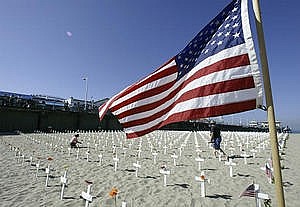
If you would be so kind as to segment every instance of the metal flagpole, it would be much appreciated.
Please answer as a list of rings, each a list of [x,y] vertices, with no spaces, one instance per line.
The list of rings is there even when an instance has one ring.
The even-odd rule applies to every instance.
[[[255,15],[255,19],[259,45],[260,51],[260,59],[262,67],[263,78],[264,82],[264,87],[266,100],[268,121],[271,144],[272,159],[273,163],[275,183],[276,192],[276,196],[278,204],[278,207],[285,207],[284,193],[283,190],[281,170],[279,153],[278,148],[278,144],[277,133],[275,123],[275,118],[273,102],[271,86],[269,74],[269,71],[267,58],[265,44],[261,15],[259,3],[259,0],[252,0],[253,4],[253,8]]]

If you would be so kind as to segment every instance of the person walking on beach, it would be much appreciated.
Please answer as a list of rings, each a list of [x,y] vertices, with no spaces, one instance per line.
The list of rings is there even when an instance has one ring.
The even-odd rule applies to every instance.
[[[82,143],[78,140],[79,134],[75,134],[72,138],[70,142],[71,149],[72,148],[77,148],[78,146],[77,147],[78,142],[80,144]]]
[[[222,153],[227,159],[227,156],[225,152],[221,149],[220,144],[221,146],[221,141],[222,141],[220,128],[218,127],[214,121],[211,121],[210,123],[210,127],[211,143],[213,143],[214,153],[214,154],[217,158],[217,153]]]

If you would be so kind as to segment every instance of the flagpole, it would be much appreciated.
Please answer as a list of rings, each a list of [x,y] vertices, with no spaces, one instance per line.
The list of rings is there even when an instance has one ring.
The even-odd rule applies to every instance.
[[[278,148],[278,143],[276,127],[275,122],[275,118],[273,102],[271,86],[269,74],[269,71],[267,58],[264,37],[260,8],[259,4],[259,0],[252,0],[253,4],[253,9],[255,14],[255,18],[256,26],[258,37],[260,52],[260,59],[262,67],[263,78],[264,82],[264,87],[266,100],[268,121],[271,144],[271,148],[273,165],[275,182],[276,194],[277,201],[278,203],[278,207],[285,207],[284,193],[283,190],[281,170],[280,164],[280,160]]]

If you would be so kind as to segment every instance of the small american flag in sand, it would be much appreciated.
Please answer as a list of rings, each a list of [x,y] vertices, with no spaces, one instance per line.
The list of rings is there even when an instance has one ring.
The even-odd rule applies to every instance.
[[[246,190],[241,193],[240,196],[240,197],[244,196],[251,197],[255,197],[256,195],[255,189],[255,185],[254,184],[250,184],[246,189]]]

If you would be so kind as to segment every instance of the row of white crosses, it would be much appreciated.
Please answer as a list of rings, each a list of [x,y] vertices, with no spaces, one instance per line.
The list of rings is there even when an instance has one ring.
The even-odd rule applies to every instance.
[[[121,138],[119,139],[113,138],[112,145],[112,150],[115,154],[115,160],[113,159],[116,162],[114,170],[116,171],[117,169],[117,165],[119,161],[119,159],[117,156],[117,150],[132,148],[133,143],[137,144],[138,146],[137,153],[137,157],[140,158],[142,152],[141,148],[142,138],[138,141],[127,143],[128,148],[124,147],[124,143],[120,142],[119,142]],[[149,146],[153,145],[149,148],[152,152],[154,147],[160,149],[160,153],[164,155],[166,155],[169,150],[173,145],[178,144],[180,144],[175,141],[171,141],[167,139],[165,138],[167,137],[160,137],[160,139],[153,140],[149,145]],[[171,157],[172,159],[173,157],[173,165],[176,166],[176,161],[180,156],[187,143],[186,141],[185,143],[181,144],[179,152],[179,156],[174,153]],[[164,185],[166,186],[167,180],[167,176],[171,175],[171,171],[166,169],[161,169],[160,172],[164,177]],[[204,160],[200,157],[196,157],[195,160],[198,164],[198,169],[200,172],[201,168],[201,164]],[[141,167],[141,164],[140,164],[137,159],[137,163],[133,163],[133,167],[137,168],[136,169],[136,177],[138,177],[138,171]],[[104,139],[105,141],[102,140],[103,145],[102,146],[102,150],[105,142],[107,147],[108,148],[104,148],[104,152],[103,153],[108,150],[109,145],[108,143],[108,139]],[[196,153],[200,153],[199,145],[198,140],[196,144],[195,143],[196,149]],[[205,172],[201,173],[202,179],[201,183],[203,181],[209,182],[207,178],[203,179],[204,173]],[[101,150],[100,144],[96,144],[98,145],[95,145],[95,151],[98,151],[99,147]],[[86,138],[86,140],[90,141],[95,143],[95,140]],[[64,140],[60,138],[54,138],[62,142],[64,142]],[[100,158],[102,159],[104,155],[100,154],[103,156],[99,156],[99,163],[101,163]],[[159,154],[156,152],[153,152],[158,154],[152,154],[154,158],[155,157]],[[233,161],[229,161],[230,167]],[[118,147],[114,146],[118,142]],[[36,141],[36,143],[40,144],[40,142]],[[206,135],[203,137],[208,138]],[[189,139],[187,137],[185,141]],[[86,160],[89,160],[88,156]],[[191,136],[191,133],[188,135]],[[156,163],[156,160],[153,162]],[[50,167],[47,168],[50,170]],[[232,173],[230,173],[231,175],[232,177]],[[126,154],[125,152],[124,155]],[[63,193],[63,188],[62,191]]]
[[[81,197],[86,200],[85,206],[88,207],[90,201],[91,203],[92,201],[93,196],[89,193],[91,193],[91,187],[92,183],[87,181],[86,182],[88,183],[88,187],[87,192],[82,192]],[[62,186],[60,195],[60,199],[62,200],[64,196],[64,190],[67,184],[67,166],[66,168],[63,176],[60,177],[61,186]],[[50,165],[49,161],[51,161],[54,159],[50,157],[46,160],[48,160],[48,164],[46,168],[45,167],[46,177],[46,181],[45,186],[48,187],[49,176],[50,172]],[[36,178],[38,175],[38,173],[40,165],[40,158],[39,156],[36,165],[35,163],[36,169]],[[31,158],[30,160],[32,161],[32,157],[29,158]],[[31,166],[31,161],[30,164]]]
[[[265,148],[266,146],[265,141],[267,137],[265,135],[264,137],[264,141],[258,136],[263,134],[245,132],[243,133],[239,133],[231,132],[227,134],[227,137],[225,133],[225,137],[224,146],[230,145],[228,146],[230,147],[226,149],[229,151],[229,155],[231,156],[237,152],[236,147],[233,146],[235,145],[239,148],[240,154],[241,152],[240,156],[244,158],[244,164],[247,164],[247,159],[252,156],[254,158],[256,158],[257,153],[259,153],[261,148]],[[229,141],[225,139],[229,137]],[[252,149],[250,149],[250,144],[252,147]],[[249,153],[246,152],[248,151]]]
[[[19,162],[19,159],[22,158],[22,166],[25,160],[25,155],[21,153],[21,151],[20,149],[16,147],[12,147],[12,145],[9,145],[10,147],[11,152],[12,150],[15,151],[15,155],[17,158],[17,162]],[[48,184],[50,171],[50,163],[48,163],[48,165],[45,169],[46,175],[46,180],[45,185],[47,188]],[[40,165],[40,157],[38,157],[38,159],[35,165],[36,167],[36,171],[35,176],[37,179]],[[30,168],[32,165],[33,158],[31,155],[29,158],[29,162]],[[49,156],[48,161],[54,160],[50,157]],[[33,153],[34,155],[34,152]]]
[[[164,153],[165,155],[168,148],[165,143],[165,145],[162,145],[163,144],[161,143],[157,143],[161,146],[162,146],[162,147],[164,151]],[[176,160],[178,157],[175,153],[172,155],[170,156],[173,158],[173,162],[175,166],[176,164]],[[157,152],[153,152],[152,154],[154,159],[154,163],[156,164],[156,158],[158,154]],[[199,171],[200,169],[201,161],[203,161],[203,159],[199,158],[195,158],[196,161],[200,163],[198,163],[199,165]],[[150,145],[150,148],[152,152],[153,150],[153,145]],[[180,153],[178,154],[181,154],[181,151],[182,147],[178,148],[180,149]],[[138,157],[140,157],[140,155],[139,155],[141,151],[138,153]],[[100,158],[103,156],[101,155],[98,157]],[[120,161],[116,159],[115,159],[115,161]],[[249,156],[245,156],[246,158]],[[116,163],[117,165],[117,162]]]
[[[62,153],[64,148],[63,144],[68,144],[68,142],[63,142],[63,139],[58,136],[54,135],[52,135],[51,134],[50,139],[54,140],[52,139],[59,140],[54,143],[56,143],[55,146],[57,146],[53,148],[54,151],[59,148],[61,148],[60,149]],[[86,144],[88,145],[88,149],[85,154],[86,154],[86,160],[89,161],[90,150],[89,149],[89,142]],[[76,149],[76,157],[78,160],[79,154],[79,149]],[[68,155],[70,156],[71,154],[71,150],[72,150],[69,146],[68,151]],[[97,150],[98,146],[99,145],[100,145],[100,141],[99,140],[99,144],[96,144],[95,145],[95,151]],[[167,147],[168,146],[164,145],[164,150],[165,154],[167,150]],[[124,152],[124,158],[126,155],[126,149],[125,147],[123,148]],[[141,150],[139,150],[138,153],[138,157],[142,156],[141,155]],[[49,146],[53,146],[55,144],[49,144]],[[122,146],[122,142],[120,142],[120,146]],[[128,145],[130,149],[130,142]],[[66,137],[70,137],[70,133],[69,135]],[[180,155],[181,153],[181,147],[180,149]],[[99,158],[101,158],[101,155],[99,154],[100,155]],[[107,143],[107,138],[106,141],[105,139],[106,143]],[[60,134],[63,135],[65,134]],[[103,159],[103,154],[102,157]],[[67,140],[66,138],[65,140]],[[95,143],[95,140],[94,141]],[[153,147],[152,148],[153,150]]]
[[[86,193],[84,192],[82,192],[81,196],[86,200],[85,207],[88,207],[90,201],[91,203],[92,201],[92,196],[90,195],[91,189],[91,187],[92,183],[87,181],[88,185],[88,188]],[[61,186],[62,186],[61,190],[60,199],[62,200],[64,196],[64,190],[67,184],[67,168],[66,168],[63,176],[60,177]],[[49,176],[50,172],[50,163],[47,164],[49,165],[45,168],[46,176],[46,181],[45,186],[48,187]],[[36,176],[37,178],[38,174],[40,163],[40,158],[38,158],[38,160],[36,164]],[[48,161],[52,161],[54,159],[50,157],[47,158]]]
[[[164,153],[165,155],[168,148],[166,145],[167,144],[163,145]],[[90,154],[89,149],[86,153],[86,160],[89,161],[89,152]],[[181,156],[182,152],[183,146],[179,148],[179,156]],[[175,159],[172,161],[176,162],[176,156],[174,153],[173,157]],[[78,160],[79,149],[77,149],[77,158]],[[156,152],[154,152],[153,156],[155,157],[158,155],[154,154],[158,152]],[[138,157],[140,157],[141,150],[138,154]],[[243,154],[245,158],[249,156],[245,156],[248,154]],[[153,145],[151,145],[152,146],[151,148],[151,152],[153,149]],[[69,155],[71,150],[69,147]],[[107,144],[107,139],[105,140],[106,142]],[[101,158],[101,155],[98,157]],[[98,146],[98,145],[99,144],[95,145]],[[95,147],[96,149],[98,148],[96,147]],[[125,152],[124,155],[126,154]],[[121,143],[120,145],[122,145]],[[95,140],[94,141],[95,143]],[[100,141],[99,142],[100,144]],[[161,143],[160,144],[161,146]],[[103,158],[103,155],[102,156]]]
[[[223,137],[224,143],[223,141],[224,147],[223,149],[225,149],[228,144],[229,146],[229,148],[227,148],[227,151],[229,151],[230,156],[233,156],[236,150],[235,146],[234,148],[235,143],[237,143],[236,145],[240,147],[241,155],[244,159],[244,163],[247,164],[247,158],[249,158],[251,156],[247,154],[242,147],[242,146],[246,146],[246,148],[249,148],[250,143],[251,145],[251,141],[249,141],[249,139],[251,136],[252,135],[247,135],[242,141],[246,143],[245,145],[242,145],[241,141],[239,136],[235,136],[235,133],[231,132],[229,132],[231,133],[226,135]],[[225,162],[225,165],[229,166],[229,176],[232,177],[233,177],[233,166],[236,166],[237,163],[234,163],[231,158],[229,160]],[[252,153],[253,158],[255,158],[258,151],[254,147],[253,149],[249,151]],[[208,142],[209,138],[208,134],[203,134],[201,135],[203,139],[204,140]],[[198,157],[194,159],[199,162],[199,169],[201,168],[200,164],[203,159],[199,157]],[[262,142],[264,144],[263,140],[261,139],[257,141],[260,142],[259,146],[260,146]],[[253,140],[252,143],[256,144],[256,139]],[[195,139],[195,142],[197,146],[197,139]],[[219,161],[221,161],[220,156],[219,157]],[[266,136],[265,139],[267,138]]]
[[[32,153],[29,157],[29,166],[31,167],[32,165],[36,167],[35,177],[38,178],[39,171],[40,169],[41,157],[37,157],[35,164],[33,164],[33,158],[35,154],[35,151],[32,151]],[[48,183],[49,183],[50,172],[51,166],[50,168],[50,163],[53,159],[52,157],[48,157],[47,160],[47,167],[45,169],[46,176],[45,185],[47,187],[49,187]],[[67,171],[66,169],[64,176],[62,177],[61,178],[62,185],[61,198],[62,200],[63,196],[64,188],[67,183]],[[29,136],[23,136],[28,140],[33,139],[32,136],[30,139]],[[40,142],[34,142],[41,145],[42,141]],[[23,157],[25,157],[24,155],[23,153]]]
[[[22,153],[20,149],[17,147],[15,147],[10,144],[9,143],[9,148],[10,150],[15,152],[15,156],[17,157],[17,164],[22,158],[22,162],[21,164],[23,165],[25,161],[25,156],[24,152]],[[29,141],[31,145],[30,145],[32,148],[32,143],[39,144],[42,142],[38,142],[37,139],[35,139],[29,135],[26,135],[22,134],[20,135],[28,141]],[[36,171],[35,176],[37,179],[40,166],[40,157],[38,157],[37,162],[35,163]],[[45,186],[48,186],[49,176],[50,170],[50,166],[49,164],[47,168],[45,168],[46,176],[46,181]],[[29,166],[31,167],[32,165],[34,153],[34,150],[29,158]],[[48,159],[49,161],[51,160],[49,159]],[[52,158],[51,159],[52,161]]]
[[[86,201],[86,206],[88,206],[88,203],[92,201],[92,196],[90,195],[91,185],[88,185],[88,189],[86,193],[84,192],[82,192],[82,196]],[[164,175],[164,186],[166,186],[167,182],[167,175],[170,175],[170,170],[168,170],[165,168],[166,169],[161,169],[160,172],[161,173]],[[61,195],[61,200],[63,196],[64,187],[66,183],[66,171],[64,177],[61,177],[62,186]],[[134,163],[134,167],[136,167],[136,177],[137,175],[138,169],[142,166],[137,162],[138,163]],[[173,156],[174,154],[170,156],[173,158],[174,158],[174,163],[175,167],[176,165],[175,159],[179,157],[177,156]],[[47,175],[49,174],[50,167],[48,164],[48,168],[49,170],[46,170]],[[39,165],[40,164],[37,164],[37,170]],[[118,161],[117,159],[114,161]],[[47,182],[46,180],[46,184],[47,186]],[[139,155],[138,157],[140,157]],[[116,156],[115,158],[117,158]],[[140,151],[139,152],[140,154]],[[87,159],[88,161],[88,158]],[[37,171],[38,173],[38,170]]]
[[[45,169],[46,175],[46,179],[45,186],[48,187],[48,183],[50,174],[50,161],[54,160],[53,159],[52,157],[48,157],[47,159],[48,161],[47,166]],[[67,183],[67,170],[65,170],[64,176],[61,177],[61,180],[62,186],[60,198],[63,199],[64,191],[64,189]],[[17,147],[13,147],[13,146],[9,144],[9,150],[15,152],[15,156],[20,157],[21,157],[21,150]],[[40,169],[40,163],[41,157],[37,157],[37,161],[35,164],[36,170],[35,177],[38,177],[39,167]],[[87,199],[88,201],[86,204],[87,207],[89,202],[93,201],[88,196],[90,192],[90,186],[89,184],[88,190],[84,197],[84,199]],[[30,166],[32,166],[32,164],[34,152],[32,156],[30,156]],[[35,143],[41,144],[41,142],[37,142]],[[17,162],[19,162],[18,159],[17,157]],[[25,157],[23,153],[23,158]]]

